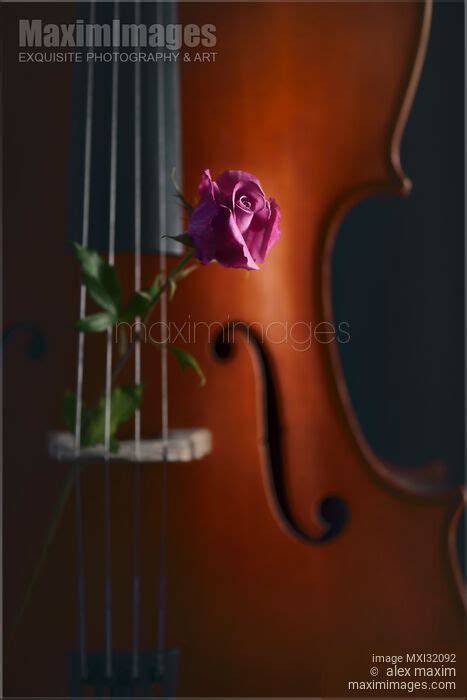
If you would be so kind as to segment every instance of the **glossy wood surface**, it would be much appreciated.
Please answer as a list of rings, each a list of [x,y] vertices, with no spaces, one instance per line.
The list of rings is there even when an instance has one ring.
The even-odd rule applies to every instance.
[[[203,406],[215,435],[215,452],[202,468],[172,479],[173,509],[181,489],[188,494],[182,508],[184,520],[173,523],[178,542],[191,540],[177,563],[188,588],[202,604],[194,610],[179,603],[178,636],[187,638],[181,681],[181,694],[328,695],[345,693],[347,679],[367,679],[370,655],[375,650],[463,648],[463,610],[448,557],[447,537],[450,515],[461,498],[459,493],[436,499],[408,497],[409,490],[423,492],[423,484],[403,485],[368,451],[351,412],[337,360],[337,345],[314,342],[308,352],[298,352],[271,330],[265,349],[270,358],[279,397],[283,444],[282,460],[287,501],[297,527],[312,536],[320,532],[314,509],[321,499],[336,493],[347,502],[351,516],[347,528],[333,540],[320,546],[301,542],[289,529],[274,504],[263,445],[264,427],[257,405],[261,400],[261,377],[240,338],[230,365],[205,364],[209,380],[204,401],[193,403],[188,419],[196,420]],[[184,65],[183,90],[185,189],[194,189],[201,163],[215,174],[228,167],[241,167],[255,174],[283,208],[282,238],[259,273],[244,274],[212,267],[190,281],[189,302],[205,320],[234,319],[263,324],[332,321],[329,299],[329,263],[340,219],[353,202],[373,191],[409,192],[410,184],[399,164],[399,143],[421,68],[429,29],[430,5],[421,3],[307,3],[241,6],[182,6],[183,21],[213,22],[219,28],[216,64]],[[205,661],[211,657],[221,638],[223,649],[215,651],[213,667],[206,676]],[[202,528],[188,526],[202,521]]]

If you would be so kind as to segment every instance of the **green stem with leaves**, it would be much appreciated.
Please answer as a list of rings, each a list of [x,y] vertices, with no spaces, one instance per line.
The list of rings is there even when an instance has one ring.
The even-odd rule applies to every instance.
[[[55,505],[52,516],[47,527],[40,554],[35,563],[20,605],[13,622],[11,632],[7,644],[5,660],[14,643],[19,626],[29,605],[33,593],[48,556],[71,492],[77,476],[82,469],[82,465],[75,463],[69,467],[64,484]],[[180,260],[154,294],[151,301],[151,305],[144,318],[145,324],[150,318],[156,305],[163,293],[168,290],[185,265],[193,256],[191,251]],[[117,362],[113,370],[112,378],[113,382],[130,358],[135,348],[135,340],[132,340],[131,344]]]
[[[143,319],[143,323],[146,324],[150,319],[157,303],[164,292],[168,290],[170,287],[171,282],[175,280],[177,276],[185,265],[193,256],[192,250],[181,259],[169,274],[166,281],[162,284],[158,291],[153,298],[153,304]],[[133,338],[126,350],[116,363],[112,373],[112,383],[114,383],[133,352],[135,348],[136,342]]]

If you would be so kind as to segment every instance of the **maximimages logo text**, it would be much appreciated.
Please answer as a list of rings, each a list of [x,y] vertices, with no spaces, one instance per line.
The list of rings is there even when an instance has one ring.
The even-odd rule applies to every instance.
[[[43,23],[40,19],[19,19],[19,47],[33,49],[34,51],[20,51],[19,56],[20,62],[80,62],[90,60],[108,62],[113,60],[126,61],[179,61],[181,49],[188,50],[182,55],[183,60],[204,61],[215,61],[216,53],[203,50],[213,48],[217,45],[216,26],[212,24],[197,25],[193,24],[132,24],[124,23],[117,19],[104,24],[88,23],[81,20],[68,24]],[[75,49],[90,49],[82,53]],[[40,49],[48,49],[42,53]],[[189,50],[198,49],[194,53]]]

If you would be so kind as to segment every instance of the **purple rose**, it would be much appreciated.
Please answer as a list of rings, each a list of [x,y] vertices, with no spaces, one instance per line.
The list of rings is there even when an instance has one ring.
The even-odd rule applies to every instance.
[[[194,250],[195,257],[205,265],[215,258],[222,266],[255,270],[259,269],[257,263],[262,263],[270,249],[279,238],[280,210],[274,199],[267,199],[258,180],[247,172],[233,170],[225,171],[213,182],[209,170],[204,170],[199,186],[200,201],[191,215],[188,231]]]

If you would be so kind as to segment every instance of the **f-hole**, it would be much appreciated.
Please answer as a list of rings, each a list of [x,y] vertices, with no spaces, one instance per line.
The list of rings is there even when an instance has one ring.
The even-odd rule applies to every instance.
[[[292,534],[304,543],[321,544],[331,540],[341,533],[348,521],[349,516],[347,503],[338,495],[331,494],[316,502],[314,508],[318,521],[322,527],[322,531],[319,535],[313,536],[302,530],[295,520],[288,503],[284,479],[282,422],[280,418],[279,403],[272,364],[265,348],[253,330],[243,322],[237,321],[225,325],[216,336],[213,349],[215,357],[221,361],[227,361],[233,357],[235,345],[234,340],[237,329],[242,333],[254,354],[261,376],[261,403],[263,411],[264,433],[264,445],[272,493],[278,514]]]

